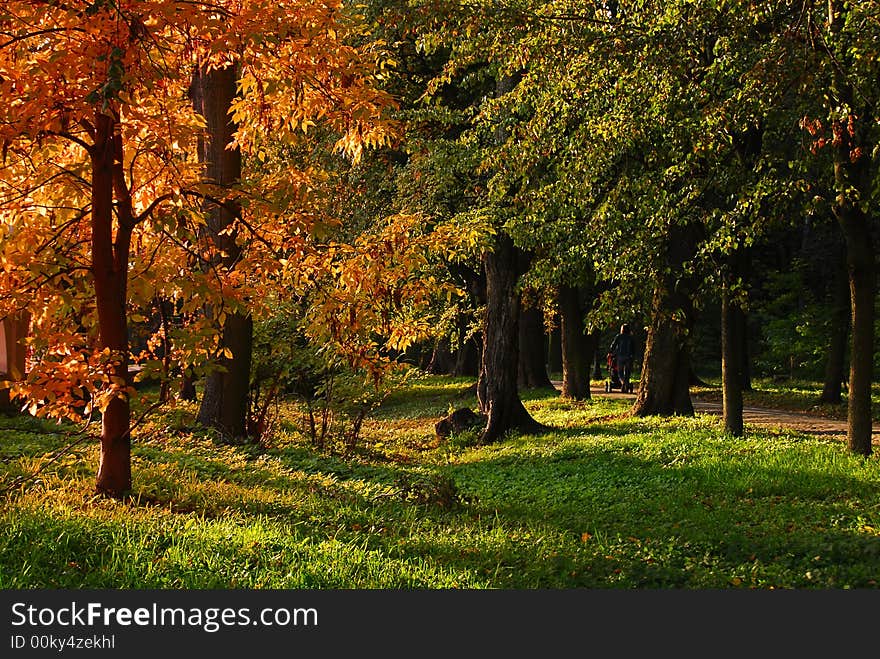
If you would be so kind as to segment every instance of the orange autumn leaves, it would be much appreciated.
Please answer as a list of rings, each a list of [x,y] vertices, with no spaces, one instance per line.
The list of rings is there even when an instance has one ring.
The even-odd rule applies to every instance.
[[[112,367],[121,357],[102,347],[98,338],[93,279],[91,153],[95,147],[96,118],[111,116],[114,128],[114,237],[130,230],[126,299],[130,319],[168,301],[188,326],[176,329],[176,357],[186,363],[208,359],[217,330],[199,310],[209,303],[216,309],[259,308],[273,285],[282,295],[299,268],[311,267],[320,252],[309,241],[315,223],[331,223],[311,193],[312,177],[321,173],[280,161],[263,162],[260,177],[249,177],[233,190],[217,190],[205,184],[196,149],[205,125],[187,95],[197,67],[236,65],[242,93],[231,114],[238,125],[234,145],[256,159],[268,142],[300,143],[318,128],[335,135],[337,150],[356,160],[364,148],[387,144],[393,133],[382,112],[394,103],[380,88],[384,59],[382,45],[363,39],[361,23],[338,2],[274,1],[167,2],[135,0],[71,2],[0,2],[0,134],[4,163],[0,173],[0,316],[27,310],[32,319],[30,376],[15,391],[32,402],[34,413],[73,417],[126,391]],[[205,195],[221,195],[241,208],[235,231],[245,250],[233,269],[211,267],[214,248],[203,232]],[[366,286],[374,299],[383,294]],[[336,296],[341,305],[351,296]],[[357,276],[372,277],[362,268]]]

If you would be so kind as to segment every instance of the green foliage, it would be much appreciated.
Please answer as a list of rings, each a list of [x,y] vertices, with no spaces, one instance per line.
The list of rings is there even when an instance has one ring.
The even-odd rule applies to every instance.
[[[764,286],[768,302],[756,308],[755,320],[761,327],[762,342],[756,366],[760,373],[781,375],[791,377],[822,377],[830,334],[830,324],[831,308],[813,297],[803,281],[803,272],[796,267],[787,272],[769,273],[766,277]]]
[[[319,449],[338,447],[346,451],[353,451],[358,441],[363,421],[402,380],[406,375],[390,371],[374,377],[350,368],[344,356],[334,352],[331,344],[319,346],[309,339],[301,328],[305,314],[291,306],[284,306],[271,316],[255,323],[249,419],[252,437],[266,444],[276,432],[280,414],[280,402],[283,397],[301,404],[301,430],[308,435],[313,445]]]

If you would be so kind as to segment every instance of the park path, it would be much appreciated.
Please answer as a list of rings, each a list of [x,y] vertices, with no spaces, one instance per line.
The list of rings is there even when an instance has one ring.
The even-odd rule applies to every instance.
[[[747,406],[743,410],[743,423],[771,427],[788,428],[818,436],[841,440],[846,440],[846,421],[826,418],[804,413],[775,409]],[[697,396],[692,398],[695,412],[719,415],[723,412],[721,403],[700,400]],[[635,399],[637,393],[623,394],[617,391],[606,393],[602,387],[592,387],[591,395],[598,398]],[[873,428],[873,445],[880,445],[880,427],[876,423]],[[561,382],[553,381],[555,388],[561,389]]]

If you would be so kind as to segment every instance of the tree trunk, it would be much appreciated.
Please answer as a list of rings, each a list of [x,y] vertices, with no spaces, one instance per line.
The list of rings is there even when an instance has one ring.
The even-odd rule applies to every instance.
[[[819,399],[819,403],[832,404],[840,404],[842,400],[842,385],[845,374],[846,347],[849,333],[850,311],[850,296],[845,253],[838,255],[838,266],[835,270],[832,281],[831,304],[830,332],[824,377],[823,390]]]
[[[743,416],[743,383],[742,368],[743,360],[741,352],[742,346],[742,324],[743,316],[740,308],[730,291],[732,273],[727,273],[722,292],[721,307],[722,375],[723,399],[722,412],[725,431],[736,437],[741,437],[744,431]]]
[[[562,372],[563,368],[562,348],[561,327],[561,321],[559,321],[550,333],[548,339],[548,353],[547,360],[549,372],[554,374]]]
[[[518,363],[518,341],[519,295],[516,290],[517,279],[519,274],[517,266],[517,251],[509,236],[501,233],[497,237],[494,251],[483,253],[483,263],[485,268],[487,301],[484,322],[484,345],[482,353],[481,371],[477,389],[480,408],[487,417],[487,424],[481,435],[480,443],[490,443],[498,440],[509,431],[533,432],[542,428],[530,415],[521,402],[517,389]]]
[[[518,385],[522,388],[552,388],[552,383],[547,373],[545,360],[546,350],[543,314],[541,310],[531,307],[523,309],[521,304],[519,321],[518,344],[519,357],[518,378]]]
[[[662,307],[659,296],[655,294],[654,311],[646,340],[645,352],[637,399],[631,412],[636,416],[661,415],[666,416],[674,415],[693,416],[694,410],[689,391],[690,360],[688,347],[680,327],[668,317],[668,310]]]
[[[445,375],[450,373],[452,369],[453,357],[449,347],[449,341],[445,338],[440,338],[435,341],[430,360],[425,370],[430,374],[439,375]]]
[[[559,290],[559,308],[562,358],[562,397],[577,400],[591,399],[590,384],[590,365],[595,346],[591,347],[584,333],[583,310],[578,287],[563,284]]]
[[[659,415],[677,415],[692,416],[694,412],[689,390],[691,367],[688,341],[694,321],[694,311],[690,296],[693,283],[680,276],[684,264],[692,258],[695,251],[700,229],[697,224],[681,227],[672,227],[668,233],[665,272],[656,283],[652,301],[651,322],[646,340],[643,364],[638,394],[631,413],[636,416]]]
[[[0,381],[18,381],[24,379],[26,372],[26,347],[22,341],[29,335],[29,314],[24,313],[19,315],[9,316],[0,320]],[[10,395],[10,389],[0,386],[0,413],[12,414],[16,413],[16,407]]]
[[[126,310],[128,265],[131,231],[131,206],[124,185],[124,178],[120,181],[122,161],[121,138],[113,135],[117,123],[108,113],[97,111],[95,119],[95,140],[90,152],[92,171],[91,187],[92,271],[94,282],[100,346],[110,350],[113,360],[107,366],[109,376],[124,387],[129,384],[128,367],[128,339]],[[96,485],[96,492],[118,498],[131,489],[130,401],[124,389],[111,399],[101,415],[101,453]],[[114,237],[114,188],[117,193],[117,210],[119,218]]]
[[[851,108],[849,116],[841,118],[833,128],[836,140],[833,146],[834,174],[836,196],[831,208],[843,232],[846,246],[851,305],[851,329],[847,440],[850,451],[868,457],[872,452],[871,384],[873,373],[875,258],[873,249],[869,218],[863,209],[862,202],[873,197],[873,179],[869,166],[876,144],[870,140],[876,115],[869,105],[857,111],[856,106],[862,97],[855,92],[848,67],[853,58],[843,28],[851,5],[841,0],[828,0],[830,45],[836,61],[827,63],[832,72],[832,101],[842,108]]]
[[[218,363],[221,368],[209,374],[205,379],[203,396],[198,415],[198,422],[234,437],[245,437],[252,352],[253,321],[247,312],[235,311],[226,315],[222,330],[220,352]],[[199,72],[193,86],[195,108],[205,117],[207,135],[201,147],[201,160],[205,165],[206,181],[222,188],[232,187],[241,177],[241,155],[239,150],[226,148],[231,141],[235,127],[228,114],[236,93],[236,73],[234,65],[226,68]],[[238,209],[231,202],[222,206],[212,205],[207,224],[208,235],[222,256],[217,260],[226,268],[232,269],[241,253],[234,233],[222,233],[234,220]],[[232,355],[231,359],[224,353],[228,350]]]
[[[479,333],[478,335],[469,337],[462,340],[458,349],[455,354],[455,363],[453,369],[453,375],[460,377],[475,377],[479,375],[480,369],[480,358],[482,342],[482,338]]]
[[[867,219],[861,211],[857,208],[842,209],[839,216],[847,238],[848,252],[847,256],[851,301],[851,334],[847,437],[849,449],[855,453],[868,456],[872,453],[872,429],[871,386],[873,371],[874,314],[875,285],[874,256]]]

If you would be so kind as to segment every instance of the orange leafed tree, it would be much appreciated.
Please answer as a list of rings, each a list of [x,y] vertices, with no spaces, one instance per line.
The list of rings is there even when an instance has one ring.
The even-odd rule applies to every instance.
[[[309,196],[308,173],[280,167],[272,176],[248,179],[234,191],[215,189],[203,181],[203,167],[196,155],[205,124],[186,95],[195,71],[235,66],[241,94],[235,106],[236,146],[258,158],[267,139],[297,142],[315,125],[338,133],[337,149],[356,159],[362,148],[384,142],[387,128],[378,118],[391,99],[376,90],[377,45],[353,46],[359,23],[339,1],[275,0],[154,1],[150,0],[62,1],[0,2],[0,141],[3,163],[0,176],[0,318],[28,313],[31,319],[30,372],[12,390],[38,415],[75,418],[101,413],[101,458],[96,485],[99,492],[117,497],[131,488],[131,395],[129,327],[135,313],[161,300],[186,313],[210,304],[216,309],[241,309],[264,296],[255,286],[269,283],[278,257],[298,254],[315,216],[302,210]],[[204,239],[205,201],[236,207],[235,234],[243,249],[234,267],[215,268],[217,245]],[[206,328],[185,359],[190,362],[211,357],[212,335]]]

